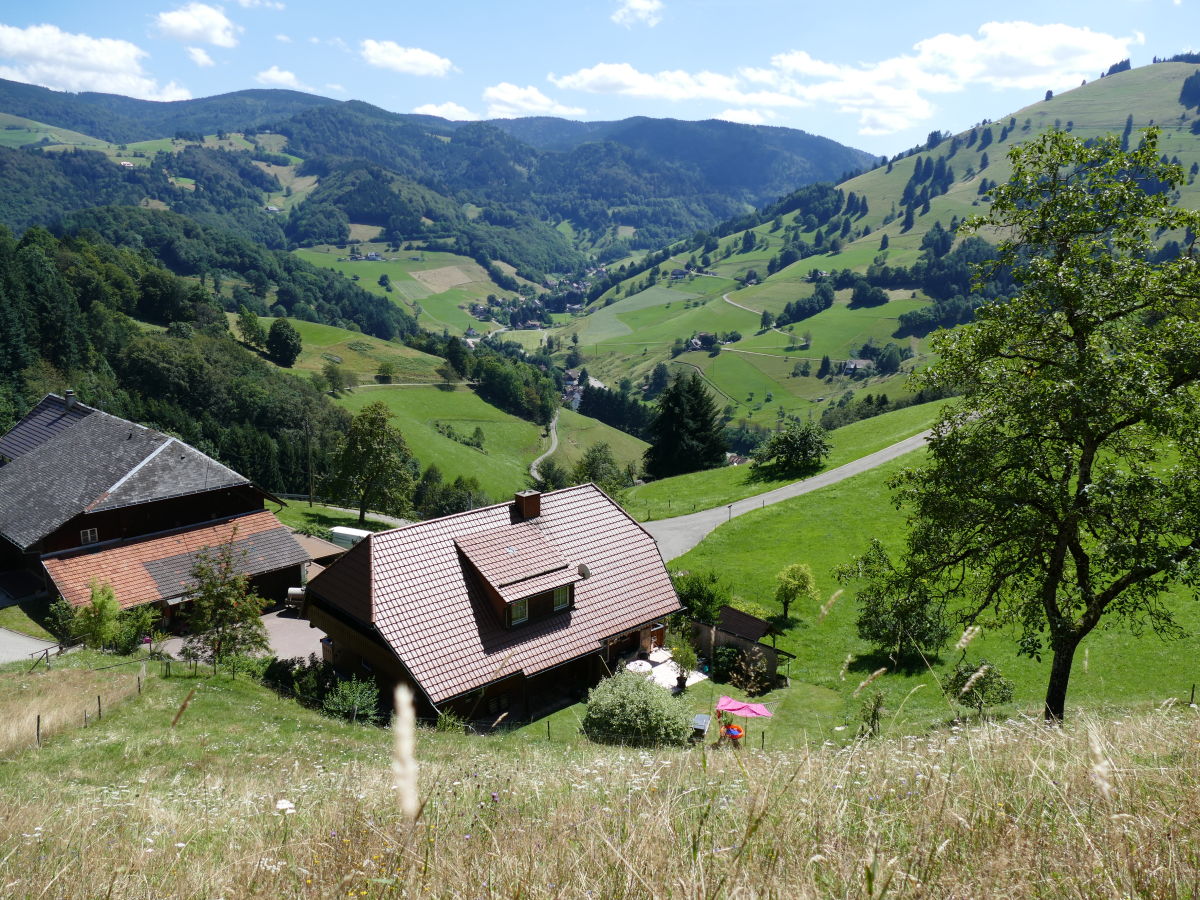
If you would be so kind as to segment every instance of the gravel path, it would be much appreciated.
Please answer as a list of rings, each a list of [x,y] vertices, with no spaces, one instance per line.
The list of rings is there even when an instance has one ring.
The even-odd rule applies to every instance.
[[[722,506],[682,516],[644,523],[643,527],[656,539],[664,561],[669,562],[693,548],[715,529],[732,518],[822,488],[876,467],[923,446],[931,432],[925,431],[854,461],[803,480]]]
[[[551,441],[549,449],[532,462],[529,469],[531,477],[536,480],[540,478],[540,472],[539,467],[542,462],[549,457],[556,451],[558,446],[557,423],[559,414],[557,410],[549,425],[549,429]]]

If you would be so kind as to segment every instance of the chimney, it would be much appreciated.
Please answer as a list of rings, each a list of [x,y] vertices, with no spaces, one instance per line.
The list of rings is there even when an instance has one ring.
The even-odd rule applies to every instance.
[[[540,514],[540,501],[541,493],[533,490],[518,491],[514,496],[516,510],[521,519],[537,518]]]
[[[74,409],[77,404],[76,396],[74,391],[68,388],[64,393],[64,402],[66,410]]]

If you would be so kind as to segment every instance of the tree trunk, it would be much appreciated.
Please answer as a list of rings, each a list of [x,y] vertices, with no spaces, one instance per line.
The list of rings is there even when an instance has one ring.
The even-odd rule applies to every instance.
[[[1054,643],[1050,676],[1045,700],[1044,717],[1047,722],[1053,724],[1061,724],[1064,719],[1065,700],[1075,652],[1080,639],[1073,636]]]
[[[367,507],[367,499],[364,494],[360,502],[358,524],[361,526],[365,524],[365,515]]]

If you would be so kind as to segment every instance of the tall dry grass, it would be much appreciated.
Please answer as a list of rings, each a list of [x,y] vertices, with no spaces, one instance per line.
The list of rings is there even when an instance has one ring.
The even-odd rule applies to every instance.
[[[1059,730],[1030,719],[962,728],[927,736],[793,752],[709,751],[648,752],[468,739],[420,730],[416,739],[422,809],[414,822],[397,803],[386,738],[372,763],[321,747],[318,733],[297,744],[297,757],[238,767],[235,748],[217,748],[196,767],[125,768],[120,781],[16,782],[0,794],[0,894],[24,897],[526,897],[530,898],[891,897],[1192,897],[1200,895],[1200,726],[1194,709],[1168,709],[1104,719],[1083,717]],[[165,731],[124,735],[111,752],[133,761],[146,743],[197,739]]]
[[[45,741],[64,731],[84,726],[84,721],[93,722],[108,709],[137,693],[139,672],[135,669],[94,671],[82,668],[66,668],[47,671],[44,666],[32,671],[11,671],[0,673],[0,757],[37,745],[38,717],[41,721],[41,739]],[[97,705],[97,696],[101,698],[99,711]]]

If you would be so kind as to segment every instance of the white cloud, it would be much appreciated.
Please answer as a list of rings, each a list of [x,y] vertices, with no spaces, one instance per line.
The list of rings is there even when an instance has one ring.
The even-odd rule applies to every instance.
[[[618,8],[611,16],[612,21],[627,28],[631,27],[635,24],[640,23],[653,27],[661,21],[661,13],[665,5],[659,0],[618,0]]]
[[[282,43],[292,43],[292,39],[290,36],[281,33],[274,36],[276,40]]]
[[[24,29],[0,24],[0,78],[39,85],[58,90],[105,92],[152,100],[177,100],[190,98],[190,92],[173,81],[162,87],[142,70],[141,59],[149,54],[134,44],[120,39],[96,38],[83,34],[65,32],[53,25],[36,25]]]
[[[488,104],[487,117],[492,118],[513,118],[525,116],[574,116],[581,115],[586,111],[581,108],[565,106],[551,99],[534,86],[520,87],[510,83],[504,82],[487,88],[483,91],[483,98]]]
[[[609,94],[674,101],[713,100],[731,104],[763,106],[798,106],[804,104],[798,98],[776,91],[746,90],[740,77],[705,71],[694,73],[678,70],[644,73],[627,63],[601,63],[562,77],[551,75],[548,79],[559,88],[581,90],[592,93]]]
[[[776,55],[765,68],[743,68],[732,74],[681,71],[643,72],[626,63],[602,63],[562,77],[550,76],[550,81],[559,88],[671,101],[715,101],[731,105],[727,113],[742,114],[821,103],[858,117],[860,133],[873,136],[899,131],[934,117],[933,95],[963,91],[969,84],[1027,91],[1067,90],[1129,55],[1129,47],[1145,40],[1138,32],[1125,38],[1063,24],[1038,25],[1017,21],[985,23],[975,35],[943,33],[918,42],[911,53],[853,66],[824,61],[801,49]]]
[[[422,76],[446,76],[454,67],[450,60],[423,49],[417,48],[403,47],[392,41],[379,41],[372,39],[361,41],[361,55],[364,61],[373,66],[407,74]]]
[[[159,34],[188,43],[203,43],[229,48],[237,45],[237,33],[242,30],[224,15],[221,9],[197,2],[193,2],[175,10],[158,14],[156,23]]]
[[[200,67],[210,67],[215,65],[214,61],[204,49],[195,47],[187,47],[187,54],[194,64]]]
[[[276,0],[236,0],[239,6],[246,8],[251,8],[260,7],[278,11],[282,11],[286,8],[284,3]]]
[[[728,109],[714,116],[716,119],[743,124],[754,125],[764,124],[775,118],[777,114],[771,110],[747,109]]]
[[[475,121],[481,117],[466,108],[453,102],[447,102],[440,104],[425,104],[414,108],[413,113],[434,116],[456,121]]]
[[[326,83],[324,86],[327,91],[342,94],[346,94],[346,89],[343,85],[336,83]]]
[[[254,79],[259,83],[271,87],[283,88],[300,91],[311,92],[311,88],[302,83],[293,72],[281,69],[273,64],[269,69],[259,72]]]

